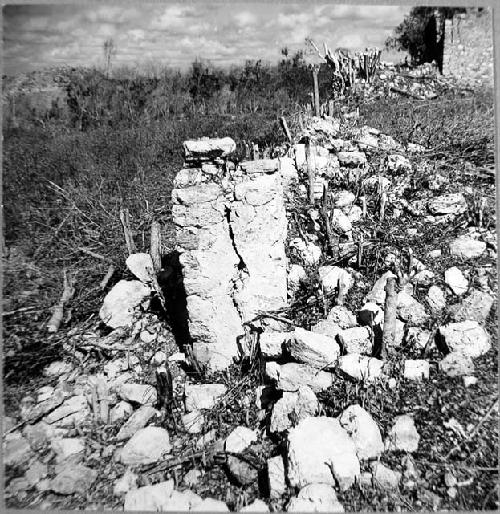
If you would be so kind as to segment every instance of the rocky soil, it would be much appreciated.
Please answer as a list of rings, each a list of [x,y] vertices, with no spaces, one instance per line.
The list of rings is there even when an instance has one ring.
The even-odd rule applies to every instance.
[[[207,282],[187,283],[188,304],[180,286],[194,268],[184,261],[166,260],[158,275],[149,254],[132,254],[126,262],[134,280],[122,280],[108,288],[99,315],[66,333],[59,357],[44,368],[44,383],[21,399],[17,409],[2,421],[7,506],[13,508],[113,510],[312,511],[497,509],[498,505],[497,475],[497,396],[496,277],[497,244],[494,211],[494,188],[490,183],[460,181],[452,174],[431,171],[423,146],[403,145],[373,128],[359,127],[355,121],[313,117],[282,158],[245,166],[258,170],[250,204],[268,205],[262,194],[282,195],[287,228],[280,231],[286,259],[279,253],[272,276],[260,271],[269,264],[244,235],[244,223],[224,232],[242,243],[244,260],[252,267],[235,292],[220,290],[209,298],[237,310],[235,329],[246,328],[240,345],[231,347],[211,345],[224,330],[224,318],[203,321],[205,329],[195,333],[209,353],[215,346],[224,359],[200,358],[182,335],[183,307],[190,331],[199,315],[189,302],[190,288],[205,287]],[[205,169],[223,177],[245,165],[229,166],[223,148],[219,153],[205,150]],[[284,269],[288,289],[274,310],[269,306],[270,286]],[[228,264],[206,258],[207,280],[216,275],[225,284]],[[267,190],[255,184],[280,176],[280,188]],[[253,299],[260,292],[257,277],[267,277],[261,286],[266,292],[256,308]],[[220,238],[205,239],[207,255]],[[185,238],[177,243],[182,255],[188,251]],[[234,207],[240,214],[245,211],[244,202]],[[213,187],[203,187],[209,201]],[[395,282],[394,296],[387,285]],[[387,338],[387,324],[394,328]]]

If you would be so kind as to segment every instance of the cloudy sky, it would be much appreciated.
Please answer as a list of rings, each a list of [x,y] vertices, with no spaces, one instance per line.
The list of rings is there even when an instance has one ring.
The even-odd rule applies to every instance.
[[[280,50],[286,45],[292,52],[304,47],[304,38],[311,37],[320,45],[324,40],[332,49],[340,46],[356,49],[374,46],[382,47],[385,39],[410,10],[410,6],[375,6],[292,3],[188,3],[158,3],[136,2],[123,5],[89,4],[81,5],[16,5],[3,7],[4,73],[11,74],[56,65],[103,65],[103,42],[112,37],[116,48],[115,65],[148,66],[152,63],[182,68],[186,67],[196,58],[208,59],[215,65],[224,66],[250,59],[261,59],[273,63],[281,57]]]

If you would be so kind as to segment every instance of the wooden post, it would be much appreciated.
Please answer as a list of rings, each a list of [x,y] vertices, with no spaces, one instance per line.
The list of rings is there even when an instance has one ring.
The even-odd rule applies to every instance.
[[[161,234],[160,225],[157,221],[153,221],[151,227],[150,255],[152,259],[154,272],[157,274],[162,270],[161,262]]]
[[[396,321],[396,298],[395,285],[396,277],[388,277],[385,288],[386,296],[384,310],[384,323],[382,343],[382,347],[380,353],[382,359],[387,359],[387,346],[394,344]]]
[[[309,181],[309,203],[313,206],[315,202],[314,195],[315,171],[315,168],[313,164],[312,159],[311,142],[309,136],[306,141],[305,147],[306,161],[307,170]]]
[[[121,208],[119,214],[121,223],[122,223],[124,234],[125,239],[129,255],[135,253],[136,253],[136,249],[131,230],[129,226],[129,214],[128,209]]]
[[[314,104],[315,116],[320,116],[320,110],[319,89],[318,78],[319,70],[319,66],[315,65],[314,64],[312,72],[313,73],[314,89]]]

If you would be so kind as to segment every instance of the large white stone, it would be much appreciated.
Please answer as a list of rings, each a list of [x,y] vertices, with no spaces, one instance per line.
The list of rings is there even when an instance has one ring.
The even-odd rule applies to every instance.
[[[334,485],[336,481],[342,490],[349,488],[360,475],[360,467],[358,458],[356,454],[356,447],[346,430],[341,427],[338,419],[325,417],[309,417],[304,419],[294,428],[290,430],[288,438],[288,479],[291,486],[302,487],[312,483],[324,483]]]
[[[168,505],[168,501],[171,496],[174,489],[174,480],[169,480],[154,485],[142,487],[128,491],[126,495],[123,509],[126,511],[158,511],[165,510],[165,506]]]
[[[78,455],[83,456],[85,448],[85,444],[83,438],[63,438],[61,439],[56,439],[51,442],[51,446],[56,455],[56,462],[61,462],[71,456]]]
[[[295,291],[299,288],[301,283],[306,277],[306,273],[303,267],[297,264],[291,264],[288,274],[288,286],[290,290]]]
[[[449,352],[439,363],[439,368],[447,375],[452,377],[459,376],[465,376],[469,375],[473,373],[475,368],[474,364],[471,358],[459,352]]]
[[[341,329],[345,329],[355,327],[357,323],[356,320],[356,316],[343,305],[338,305],[333,307],[328,314],[327,320],[337,324]]]
[[[122,427],[116,436],[116,441],[122,441],[128,439],[145,426],[154,418],[160,416],[160,412],[149,405],[143,405],[132,414]]]
[[[355,327],[346,329],[338,336],[341,344],[347,353],[371,354],[372,349],[371,333],[369,327]]]
[[[350,353],[350,354],[339,357],[338,368],[348,375],[358,380],[372,381],[380,377],[382,374],[384,363],[383,361],[372,357],[368,357],[357,353]]]
[[[375,283],[372,289],[365,298],[365,302],[373,302],[383,306],[385,302],[386,293],[385,289],[388,277],[395,277],[394,273],[388,271],[381,276]]]
[[[121,398],[126,401],[134,403],[143,405],[156,403],[157,399],[157,393],[156,389],[152,386],[147,384],[129,383],[125,383],[119,388],[118,393]]]
[[[446,299],[443,291],[437,286],[434,285],[429,288],[426,298],[428,304],[432,312],[437,314],[441,312],[446,306]]]
[[[186,411],[190,412],[195,410],[210,409],[214,407],[219,399],[221,397],[226,393],[227,387],[223,384],[187,384],[185,387],[185,403]]]
[[[265,502],[259,499],[255,499],[252,503],[247,505],[247,506],[241,508],[239,512],[269,512],[269,508]]]
[[[428,316],[423,305],[419,303],[416,299],[403,290],[396,295],[396,301],[397,315],[404,321],[413,325],[422,325],[428,318]]]
[[[411,380],[416,380],[416,381],[429,378],[429,362],[425,360],[405,360],[404,365],[404,378]]]
[[[183,145],[186,159],[190,158],[193,159],[206,156],[215,157],[223,157],[235,151],[236,147],[236,144],[232,138],[228,137],[222,138],[203,138],[196,140],[192,140],[184,141]]]
[[[467,321],[453,323],[440,327],[438,332],[438,336],[436,340],[439,348],[444,352],[456,352],[472,358],[478,357],[489,351],[491,347],[490,337],[486,331],[479,325],[477,321]]]
[[[313,391],[307,386],[300,386],[297,392],[283,392],[283,396],[274,404],[269,429],[271,433],[279,433],[284,431],[295,425],[303,419],[307,417],[316,415],[319,410],[319,403]]]
[[[361,166],[365,165],[367,161],[365,153],[356,151],[348,152],[342,151],[338,152],[338,156],[339,162],[342,166]]]
[[[155,274],[152,259],[149,253],[135,253],[134,254],[130,254],[126,260],[126,264],[130,271],[142,282],[146,283],[150,283],[154,280]]]
[[[402,476],[400,472],[396,472],[387,467],[379,462],[377,462],[372,465],[373,475],[373,479],[376,485],[377,485],[383,489],[397,489]]]
[[[467,320],[476,321],[481,324],[485,322],[490,312],[494,302],[494,297],[484,291],[474,290],[471,294],[464,298],[460,304],[452,307],[452,316],[453,320],[458,322]]]
[[[401,450],[409,452],[414,452],[417,450],[420,437],[415,426],[413,418],[408,415],[400,415],[395,418],[395,422],[389,433],[385,443],[386,450]]]
[[[286,512],[344,512],[344,508],[338,499],[334,489],[331,485],[322,483],[315,483],[304,486],[299,492],[298,495],[290,500],[286,508]]]
[[[459,214],[464,213],[467,209],[467,203],[462,193],[451,193],[445,195],[439,196],[435,198],[428,203],[428,207],[431,213],[439,215],[450,214]]]
[[[298,326],[293,333],[293,337],[288,340],[287,344],[288,350],[291,356],[298,361],[305,363],[317,368],[331,368],[335,367],[337,361],[340,353],[340,349],[334,338],[324,335],[305,330]]]
[[[270,499],[279,499],[284,494],[286,490],[285,471],[283,459],[281,455],[280,455],[267,459],[268,480]]]
[[[346,294],[352,285],[353,283],[353,279],[349,272],[342,268],[335,266],[320,266],[318,269],[320,285],[322,285],[324,292],[328,294],[337,291],[341,285]]]
[[[132,437],[117,453],[117,457],[119,461],[126,465],[134,465],[154,463],[160,460],[165,454],[170,452],[171,448],[168,431],[159,427],[149,426],[138,431]]]
[[[468,281],[465,277],[460,269],[454,266],[450,268],[445,271],[445,282],[455,294],[459,296],[463,294],[467,291],[468,287]]]
[[[450,254],[466,259],[471,259],[476,258],[481,256],[486,249],[486,243],[466,236],[461,236],[450,243]]]
[[[355,444],[358,458],[361,460],[376,458],[384,451],[384,446],[379,428],[377,424],[369,413],[359,405],[355,404],[344,410],[339,418],[341,426],[348,432]]]
[[[295,248],[302,259],[307,266],[312,266],[316,265],[319,261],[321,257],[321,248],[313,243],[307,243],[303,240],[299,238],[296,238],[290,241],[290,247]]]
[[[295,392],[302,386],[309,386],[315,393],[328,388],[333,384],[333,377],[332,373],[318,369],[306,364],[296,363],[288,363],[280,365],[275,362],[266,362],[266,376],[270,379],[274,381],[277,389],[283,391]]]
[[[228,436],[225,441],[225,451],[229,453],[233,453],[237,454],[242,452],[249,446],[254,442],[257,441],[257,435],[256,431],[243,426],[238,426]]]
[[[293,332],[272,332],[266,331],[261,333],[259,337],[259,343],[262,355],[268,358],[277,358],[281,356],[283,352],[283,344],[291,338],[293,337]]]
[[[134,313],[137,307],[149,297],[151,293],[151,288],[139,281],[131,281],[121,280],[116,284],[106,296],[99,312],[99,315],[102,321],[112,328],[131,326],[134,320]]]

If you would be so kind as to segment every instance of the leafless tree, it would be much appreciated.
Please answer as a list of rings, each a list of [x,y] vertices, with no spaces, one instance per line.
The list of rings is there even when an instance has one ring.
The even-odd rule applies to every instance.
[[[105,60],[106,73],[106,77],[109,78],[109,75],[113,58],[116,54],[116,48],[113,39],[110,38],[105,41],[103,45],[104,56]]]

